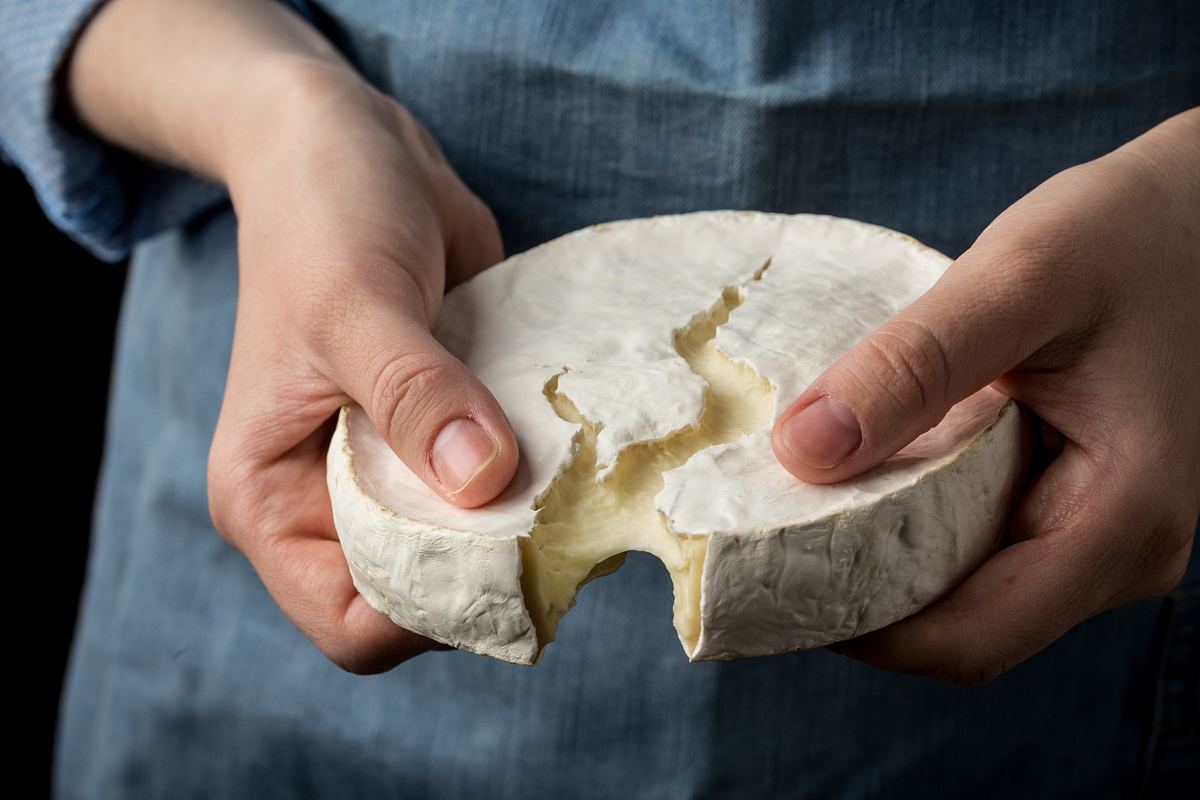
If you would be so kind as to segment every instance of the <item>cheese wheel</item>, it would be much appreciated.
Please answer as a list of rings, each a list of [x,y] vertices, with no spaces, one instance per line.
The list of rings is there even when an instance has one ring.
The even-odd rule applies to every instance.
[[[403,627],[457,648],[525,665],[538,662],[583,583],[618,569],[626,551],[646,551],[661,559],[674,582],[674,624],[689,660],[727,659],[816,647],[869,632],[914,613],[953,587],[997,546],[1019,470],[1019,414],[1014,402],[988,387],[955,406],[941,422],[877,468],[840,485],[807,485],[781,468],[770,447],[769,430],[790,401],[838,357],[930,287],[949,265],[949,258],[902,234],[865,223],[827,216],[718,211],[620,221],[579,230],[510,258],[448,293],[435,329],[436,338],[478,375],[506,410],[522,453],[517,476],[499,498],[478,509],[459,509],[444,502],[398,459],[357,405],[342,407],[328,453],[327,475],[334,520],[355,585],[371,605]]]

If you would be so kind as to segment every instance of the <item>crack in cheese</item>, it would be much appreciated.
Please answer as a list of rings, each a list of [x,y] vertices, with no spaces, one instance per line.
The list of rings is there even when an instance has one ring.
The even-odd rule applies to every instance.
[[[522,589],[537,633],[539,652],[554,639],[559,620],[575,603],[575,595],[584,583],[618,568],[626,552],[637,549],[657,556],[669,570],[674,590],[674,624],[687,653],[692,654],[698,640],[701,576],[708,537],[673,533],[664,514],[655,509],[654,498],[663,487],[663,473],[681,466],[694,454],[710,446],[730,442],[769,425],[774,411],[774,387],[746,366],[735,363],[714,344],[717,330],[745,298],[744,288],[726,286],[717,302],[672,336],[675,349],[693,371],[707,382],[703,409],[696,423],[661,440],[635,444],[621,451],[607,480],[600,480],[596,446],[600,424],[586,419],[558,386],[560,372],[547,383],[544,393],[560,418],[581,427],[575,438],[577,453],[540,499],[535,525],[529,537],[522,540]],[[769,259],[750,280],[758,281],[769,266]]]

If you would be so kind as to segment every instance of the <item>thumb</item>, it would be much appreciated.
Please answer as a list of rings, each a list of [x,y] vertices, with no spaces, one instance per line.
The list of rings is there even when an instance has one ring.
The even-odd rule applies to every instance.
[[[1015,367],[1052,337],[1052,315],[1029,312],[1047,302],[1046,297],[1026,297],[1020,280],[998,291],[995,271],[989,281],[983,277],[996,256],[971,249],[955,262],[933,287],[827,368],[781,415],[772,433],[772,447],[781,465],[798,478],[814,483],[832,483],[850,478],[875,466],[937,424],[952,406]]]
[[[446,501],[462,507],[475,507],[489,502],[507,486],[517,469],[518,451],[514,434],[499,403],[478,378],[431,335],[419,305],[398,313],[394,305],[381,298],[356,311],[350,329],[339,336],[340,353],[333,353],[329,363],[335,365],[333,379],[365,410],[375,427],[396,455]]]

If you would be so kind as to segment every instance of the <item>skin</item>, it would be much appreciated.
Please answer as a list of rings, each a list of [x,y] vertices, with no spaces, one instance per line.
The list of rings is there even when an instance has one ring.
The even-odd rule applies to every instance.
[[[397,455],[449,503],[467,508],[487,503],[506,486],[517,468],[517,445],[503,410],[482,384],[429,334],[445,290],[504,257],[493,215],[449,167],[432,137],[401,105],[372,88],[301,18],[274,0],[113,0],[86,26],[66,72],[69,95],[80,120],[113,143],[226,183],[238,221],[238,305],[227,385],[208,461],[209,509],[218,532],[247,557],[282,610],[332,662],[355,674],[379,673],[438,644],[392,624],[355,590],[336,532],[325,482],[325,454],[339,407],[359,402]],[[495,443],[494,452],[465,487],[447,486],[436,472],[430,449],[445,425],[474,419]]]
[[[1195,311],[1200,283],[1200,108],[1172,117],[1116,151],[1051,177],[1000,215],[929,291],[828,368],[785,412],[771,435],[778,461],[798,478],[815,483],[842,482],[878,464],[940,420],[951,405],[990,383],[1038,415],[1061,450],[1048,464],[1035,464],[1033,478],[1012,514],[1007,544],[951,593],[912,617],[830,649],[883,668],[970,685],[984,684],[1045,647],[1079,622],[1106,610],[1171,591],[1182,580],[1191,550],[1200,502],[1200,318]],[[826,396],[841,404],[830,417],[818,407],[809,419],[799,416]],[[845,431],[850,453],[841,458],[834,431]]]
[[[230,369],[208,465],[209,506],[217,532],[247,557],[284,613],[338,666],[359,674],[381,672],[436,645],[372,610],[354,588],[334,527],[325,480],[325,452],[340,405],[359,402],[398,457],[448,503],[473,508],[494,499],[516,473],[518,448],[502,408],[476,378],[429,335],[444,291],[504,257],[493,216],[449,167],[432,136],[400,104],[369,86],[319,34],[280,2],[260,0],[110,0],[85,28],[65,67],[65,91],[79,119],[99,135],[132,151],[227,184],[238,220],[239,295]],[[1012,542],[952,593],[914,617],[834,649],[879,666],[971,684],[995,677],[1095,612],[1171,590],[1183,574],[1200,496],[1200,399],[1200,328],[1188,302],[1200,294],[1200,110],[1175,117],[1110,155],[1058,174],[1001,215],[934,288],[829,369],[791,407],[772,437],[780,462],[800,479],[822,483],[844,480],[872,467],[937,422],[952,403],[993,380],[1063,435],[1063,450],[1032,485],[1014,515]],[[829,416],[785,434],[785,423],[826,395],[838,399],[835,416],[857,441],[849,457],[823,467],[836,444]]]

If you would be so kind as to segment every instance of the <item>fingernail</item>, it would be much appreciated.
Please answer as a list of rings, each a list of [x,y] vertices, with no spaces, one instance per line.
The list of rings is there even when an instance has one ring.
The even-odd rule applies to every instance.
[[[852,411],[841,402],[829,396],[823,396],[784,422],[780,433],[783,445],[796,459],[814,467],[827,468],[835,466],[840,463],[858,447],[862,440],[861,429]]]
[[[495,458],[498,449],[496,442],[474,421],[467,419],[456,419],[444,426],[434,441],[431,452],[431,464],[436,477],[450,493],[458,493]]]

